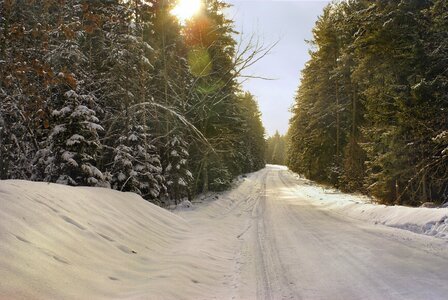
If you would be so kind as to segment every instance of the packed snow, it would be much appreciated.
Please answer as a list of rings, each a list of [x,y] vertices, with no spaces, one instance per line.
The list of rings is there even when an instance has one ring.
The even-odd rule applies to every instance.
[[[367,198],[343,194],[297,177],[283,167],[270,165],[264,169],[240,179],[230,191],[199,196],[191,202],[185,200],[171,212],[151,204],[135,194],[99,188],[71,187],[61,185],[14,180],[0,181],[0,299],[364,299],[445,299],[448,292],[448,253],[444,222],[437,225],[436,234],[413,228],[444,220],[445,209],[387,207],[371,204]],[[433,235],[428,237],[391,226]]]

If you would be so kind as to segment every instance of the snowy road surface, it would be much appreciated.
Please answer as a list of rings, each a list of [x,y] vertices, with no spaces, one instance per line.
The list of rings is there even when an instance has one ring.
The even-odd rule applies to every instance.
[[[430,237],[422,236],[402,230],[358,221],[328,211],[320,210],[300,194],[301,181],[292,176],[288,171],[278,167],[270,166],[250,178],[259,182],[261,192],[250,224],[252,229],[244,234],[241,281],[239,298],[266,299],[448,299],[448,274],[447,243]]]
[[[295,176],[283,167],[269,166],[261,171],[251,174],[230,191],[198,201],[193,208],[176,210],[174,214],[149,203],[134,194],[96,188],[76,188],[53,184],[11,180],[0,182],[0,299],[345,299],[448,299],[448,239],[432,237],[353,218],[333,207],[320,204],[333,197],[334,193]],[[417,213],[434,214],[443,218],[432,225],[442,234],[446,220],[443,210],[415,209]]]

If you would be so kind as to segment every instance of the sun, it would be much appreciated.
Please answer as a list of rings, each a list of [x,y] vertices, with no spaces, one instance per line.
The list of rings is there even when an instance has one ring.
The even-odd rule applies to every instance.
[[[177,5],[171,10],[171,14],[175,16],[182,23],[184,23],[189,19],[199,12],[202,6],[202,1],[200,0],[178,0]]]

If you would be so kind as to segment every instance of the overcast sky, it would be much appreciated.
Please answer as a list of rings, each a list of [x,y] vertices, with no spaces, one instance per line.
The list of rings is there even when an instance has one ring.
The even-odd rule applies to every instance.
[[[256,75],[277,79],[270,81],[253,79],[244,83],[244,89],[249,91],[257,97],[263,117],[263,122],[268,135],[273,135],[277,129],[281,134],[286,133],[290,116],[289,109],[292,105],[294,96],[299,84],[300,72],[309,58],[308,52],[309,48],[305,41],[312,38],[311,31],[318,17],[329,1],[305,1],[295,0],[287,1],[265,0],[227,0],[234,6],[226,12],[235,22],[236,30],[243,31],[247,39],[253,32],[267,45],[280,41],[271,54],[245,72],[250,75]]]

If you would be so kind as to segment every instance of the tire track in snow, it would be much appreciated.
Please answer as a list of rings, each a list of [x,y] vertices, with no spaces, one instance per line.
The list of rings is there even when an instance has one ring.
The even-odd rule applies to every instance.
[[[257,264],[258,268],[257,273],[257,299],[300,299],[300,296],[291,289],[290,282],[286,271],[280,257],[275,236],[273,233],[270,213],[267,209],[268,202],[267,187],[267,183],[270,173],[268,170],[262,179],[262,193],[260,197],[259,202],[256,224],[258,258],[260,262]]]
[[[306,199],[301,197],[300,185],[284,171],[279,173],[279,177],[282,182],[289,190],[289,197],[292,201],[288,205],[288,200],[284,201],[285,212],[281,216],[288,220],[290,225],[300,229],[294,234],[287,232],[285,239],[290,241],[297,240],[303,243],[295,245],[302,254],[290,263],[302,268],[304,272],[293,272],[298,283],[302,285],[300,292],[305,299],[328,299],[330,294],[332,299],[440,299],[441,291],[447,289],[441,283],[440,269],[436,261],[446,266],[446,262],[433,255],[429,256],[420,249],[422,245],[409,240],[405,242],[390,238],[389,234],[393,232],[400,234],[407,235],[407,233],[380,226],[375,226],[335,215],[330,211],[319,210]],[[427,264],[422,264],[422,258]],[[412,260],[406,259],[413,256]]]

